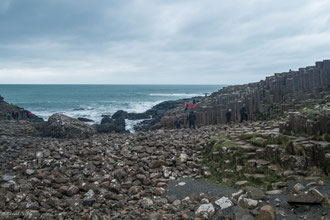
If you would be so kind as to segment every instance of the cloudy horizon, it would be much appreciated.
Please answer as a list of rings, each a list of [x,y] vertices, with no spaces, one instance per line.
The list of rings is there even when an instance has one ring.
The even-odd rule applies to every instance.
[[[0,84],[153,84],[239,84],[258,81],[275,73],[312,65],[317,61],[330,59],[330,1],[322,0],[300,0],[284,1],[256,0],[218,1],[206,0],[202,1],[168,0],[137,0],[125,1],[103,0],[96,1],[84,0],[28,0],[0,0]]]

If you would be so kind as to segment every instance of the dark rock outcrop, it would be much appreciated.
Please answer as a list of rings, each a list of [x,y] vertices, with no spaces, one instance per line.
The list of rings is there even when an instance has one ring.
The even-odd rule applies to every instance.
[[[114,132],[119,133],[126,132],[125,125],[126,127],[125,119],[121,117],[122,118],[114,119],[111,118],[107,116],[103,118],[100,125],[96,125],[96,128],[99,133],[110,133]]]
[[[123,118],[121,119],[136,120],[144,120],[133,127],[135,128],[133,129],[140,131],[144,131],[152,129],[157,129],[158,127],[154,126],[159,122],[166,112],[170,110],[178,107],[183,105],[184,102],[188,101],[188,99],[179,99],[181,100],[167,101],[161,102],[150,109],[142,113],[129,113],[123,110],[119,110],[106,120],[109,120],[113,119],[117,120]],[[103,124],[102,121],[101,124]],[[108,122],[111,123],[110,121]]]
[[[79,121],[86,122],[93,122],[95,121],[87,118],[79,117],[77,118]]]
[[[31,118],[28,118],[28,111],[15,105],[10,104],[4,101],[0,101],[0,120],[7,120],[7,114],[13,112],[18,112],[19,114],[19,120],[28,120],[32,122],[42,122],[45,121],[41,118],[33,114],[31,114]]]
[[[156,125],[161,121],[161,120],[165,113],[173,109],[182,107],[181,108],[183,109],[184,103],[188,101],[188,99],[179,99],[181,100],[167,101],[163,102],[156,105],[149,110],[148,109],[145,113],[141,113],[141,114],[145,114],[149,119],[145,120],[134,126],[134,130],[145,131],[151,129],[156,129],[161,127]],[[199,100],[199,98],[195,97],[196,100]]]
[[[87,138],[96,133],[95,129],[92,127],[85,124],[85,123],[73,118],[67,116],[62,114],[56,114],[52,115],[45,124],[42,129],[44,137],[45,136],[53,137],[56,138]]]

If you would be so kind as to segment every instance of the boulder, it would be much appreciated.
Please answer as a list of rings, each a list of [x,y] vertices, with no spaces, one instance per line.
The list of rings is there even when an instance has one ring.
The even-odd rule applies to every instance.
[[[96,133],[95,129],[76,119],[67,116],[62,114],[57,113],[57,114],[52,115],[47,122],[43,127],[42,132],[43,130],[43,135],[46,136],[57,138],[87,138],[91,136]]]
[[[311,204],[318,204],[322,202],[324,198],[324,197],[318,190],[313,188],[309,190],[298,194],[292,193],[290,193],[288,199],[288,203],[294,203]]]
[[[268,205],[264,205],[266,206],[261,207],[260,211],[256,219],[259,220],[275,220],[275,215],[274,211],[272,207]]]
[[[126,119],[128,118],[128,113],[127,112],[122,110],[119,110],[112,115],[112,119],[117,119],[121,118]]]
[[[104,115],[101,121],[101,125],[104,124],[108,123],[112,123],[113,122],[112,118],[108,117],[110,116],[105,115],[105,117]]]
[[[126,132],[125,126],[126,126],[124,118],[120,118],[113,120],[109,118],[106,117],[102,119],[101,124],[102,125],[96,125],[96,128],[99,133],[113,133],[113,132],[117,133],[121,133]],[[108,120],[109,119],[111,120]]]

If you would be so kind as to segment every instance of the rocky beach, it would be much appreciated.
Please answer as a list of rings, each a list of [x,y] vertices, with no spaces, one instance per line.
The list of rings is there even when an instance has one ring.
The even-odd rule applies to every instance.
[[[164,102],[143,113],[135,114],[120,111],[111,116],[105,116],[100,125],[89,125],[83,122],[61,114],[53,114],[46,123],[34,115],[28,120],[23,112],[18,121],[6,119],[7,112],[18,111],[19,107],[4,102],[0,102],[0,155],[1,159],[0,180],[0,219],[183,219],[228,219],[235,220],[262,219],[266,220],[283,219],[289,220],[293,219],[324,220],[330,219],[330,91],[330,60],[325,60],[312,67],[308,67],[286,73],[276,74],[258,83],[226,87],[204,98],[196,98],[197,130],[188,129],[183,104],[186,100]],[[125,131],[125,119],[136,120],[147,119],[138,125],[134,134]],[[249,122],[238,123],[239,110],[243,103],[247,105],[249,116]],[[232,122],[226,124],[224,116],[228,108],[233,109]],[[174,119],[181,116],[183,128],[178,130],[174,129]]]

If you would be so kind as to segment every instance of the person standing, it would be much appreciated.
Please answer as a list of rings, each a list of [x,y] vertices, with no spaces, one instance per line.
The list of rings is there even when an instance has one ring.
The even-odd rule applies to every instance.
[[[248,115],[247,111],[246,106],[244,103],[240,110],[240,114],[241,118],[240,122],[242,123],[245,119],[246,122],[248,119]]]
[[[192,128],[193,126],[193,129],[197,129],[195,127],[195,123],[196,117],[193,111],[190,111],[190,112],[187,119],[188,119],[189,123],[189,128]]]
[[[226,123],[230,123],[231,121],[232,111],[233,110],[229,109],[228,110],[225,116],[226,116]]]
[[[185,113],[187,111],[188,107],[188,103],[186,101],[184,104]]]
[[[175,123],[176,128],[177,130],[181,128],[181,121],[177,116]]]
[[[193,110],[195,106],[196,105],[192,102],[191,101],[190,106],[191,110]]]
[[[11,120],[11,113],[9,111],[7,114],[7,119],[10,120]]]
[[[18,123],[19,119],[19,112],[15,112],[14,115],[15,113],[15,118],[17,121]]]

